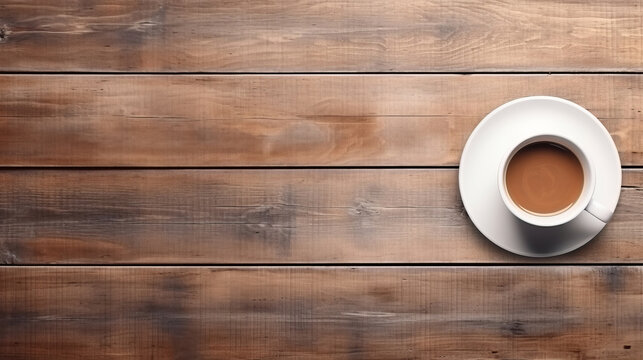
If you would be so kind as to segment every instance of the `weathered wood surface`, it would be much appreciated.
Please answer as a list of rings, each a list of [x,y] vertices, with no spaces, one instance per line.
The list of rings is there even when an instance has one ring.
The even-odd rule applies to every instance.
[[[0,74],[0,167],[97,167],[106,169],[5,169],[0,172],[0,264],[154,264],[159,266],[0,266],[0,360],[79,359],[501,359],[643,359],[643,237],[643,75],[621,73],[643,72],[643,7],[634,0],[551,1],[297,0],[274,1],[76,0],[7,0],[0,2],[0,72],[48,72],[53,74]],[[500,250],[479,234],[464,212],[457,190],[457,169],[401,169],[406,166],[457,166],[466,137],[489,111],[510,99],[531,95],[555,95],[575,101],[598,116],[616,142],[623,165],[640,168],[625,170],[620,203],[611,223],[592,242],[571,254],[549,259],[526,259]],[[497,75],[176,75],[183,73],[438,72],[608,72],[612,74]],[[259,167],[264,166],[393,166],[397,169],[261,169],[177,170],[162,167]],[[345,267],[358,263],[461,263],[473,266]],[[534,262],[595,264],[560,266],[492,266],[488,264]],[[69,75],[57,72],[112,72],[124,74]],[[303,266],[280,267],[267,264],[299,264]],[[155,169],[107,169],[130,166]],[[223,264],[184,267],[180,264]]]
[[[375,359],[612,359],[639,359],[643,354],[643,267],[558,267],[550,267],[318,268],[232,268],[218,267],[168,268],[86,267],[0,267],[0,359],[66,359],[261,359],[294,358]]]
[[[4,263],[144,263],[167,264],[196,263],[210,264],[259,263],[347,263],[527,262],[532,260],[508,253],[498,248],[479,234],[466,215],[459,197],[456,170],[452,169],[272,170],[12,170],[0,172],[0,258]],[[579,250],[564,256],[534,261],[595,263],[608,262],[643,263],[643,170],[625,170],[620,203],[613,219],[598,237]]]
[[[412,0],[346,0],[226,1],[106,0],[102,1],[4,0],[0,6],[0,70],[21,71],[227,71],[274,72],[363,71],[378,72],[401,71],[643,71],[642,38],[642,8],[637,0],[605,0],[557,2],[546,0],[524,2],[472,0],[438,1]]]
[[[0,165],[11,166],[206,166],[375,165],[416,166],[457,165],[466,139],[480,120],[498,105],[517,97],[540,94],[560,96],[576,102],[590,110],[603,122],[615,140],[623,165],[643,165],[643,75],[572,75],[550,76],[519,75],[477,76],[442,75],[288,76],[86,76],[9,75],[0,78]]]

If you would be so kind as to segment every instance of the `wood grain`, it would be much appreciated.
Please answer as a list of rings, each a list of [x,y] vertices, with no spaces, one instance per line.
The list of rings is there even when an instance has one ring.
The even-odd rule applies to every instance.
[[[40,267],[0,268],[0,358],[13,360],[65,358],[118,359],[275,359],[279,358],[388,359],[638,359],[643,355],[642,301],[643,297],[643,267],[575,267],[321,268],[240,268],[198,267],[188,268]]]
[[[434,166],[457,165],[467,137],[481,119],[494,108],[514,98],[532,95],[556,95],[575,101],[595,114],[610,132],[615,141],[624,165],[643,166],[643,75],[572,75],[550,76],[521,75],[477,76],[440,75],[296,76],[68,76],[12,75],[0,78],[0,164],[7,166],[233,166],[352,165]]]
[[[52,263],[141,263],[164,264],[200,263],[205,264],[266,263],[470,263],[509,262],[638,263],[643,263],[643,226],[640,215],[643,211],[643,170],[624,170],[623,187],[619,206],[610,224],[590,244],[568,255],[547,259],[528,259],[502,251],[479,234],[466,215],[459,197],[456,170],[395,170],[391,169],[355,170],[273,170],[24,170],[0,171],[0,261],[7,263],[39,264]]]
[[[4,0],[0,8],[0,50],[2,54],[1,70],[20,71],[146,71],[282,72],[359,71],[381,72],[399,71],[630,71],[643,70],[642,8],[637,0],[550,1],[546,0],[524,2],[471,0],[439,1],[409,0],[397,1],[375,0],[344,0],[228,1],[108,0],[100,1]]]
[[[624,169],[621,199],[613,220],[596,239],[575,252],[551,259],[526,259],[498,249],[474,229],[459,199],[456,169],[401,169],[408,166],[455,167],[468,134],[489,111],[510,99],[531,95],[557,95],[575,101],[598,116],[617,144],[623,166],[643,167],[643,7],[635,0],[550,1],[300,0],[269,1],[83,0],[3,0],[0,9],[0,89],[0,263],[44,266],[0,266],[0,360],[79,359],[538,359],[643,359],[643,168]],[[456,72],[609,72],[591,75],[460,75]],[[447,75],[290,75],[308,73],[451,73]],[[393,169],[285,169],[294,166],[400,167]],[[364,264],[444,264],[448,266],[354,266]],[[255,169],[185,169],[181,167],[259,167]],[[73,169],[9,169],[13,167],[60,167]]]

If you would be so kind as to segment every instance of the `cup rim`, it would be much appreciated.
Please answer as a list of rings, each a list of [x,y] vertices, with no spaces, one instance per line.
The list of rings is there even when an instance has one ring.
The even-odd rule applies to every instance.
[[[498,186],[501,197],[507,209],[515,216],[524,222],[534,225],[544,227],[550,227],[564,224],[576,218],[588,205],[591,200],[594,191],[595,183],[595,174],[590,161],[577,144],[568,138],[557,134],[550,133],[531,135],[516,142],[502,158],[498,171]],[[579,160],[583,168],[584,176],[584,185],[581,194],[576,202],[568,209],[552,215],[538,215],[525,211],[515,204],[507,192],[505,179],[506,169],[510,161],[518,151],[528,145],[538,142],[552,142],[565,147],[573,153]]]

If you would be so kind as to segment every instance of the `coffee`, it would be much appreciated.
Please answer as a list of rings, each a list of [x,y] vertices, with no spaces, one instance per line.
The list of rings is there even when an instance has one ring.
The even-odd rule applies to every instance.
[[[527,212],[537,215],[553,215],[564,211],[570,208],[580,196],[584,185],[584,174],[582,166],[579,160],[569,149],[550,142],[537,142],[528,145],[519,150],[512,158],[507,167],[505,175],[505,181],[507,192],[516,205]]]

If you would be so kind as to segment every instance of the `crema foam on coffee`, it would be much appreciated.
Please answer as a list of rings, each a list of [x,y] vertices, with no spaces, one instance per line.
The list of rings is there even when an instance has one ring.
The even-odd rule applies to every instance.
[[[570,208],[578,199],[582,192],[584,184],[584,175],[582,166],[579,160],[571,151],[564,147],[550,142],[537,142],[528,145],[519,150],[511,159],[506,169],[505,180],[507,191],[513,202],[522,209],[532,214],[545,216],[557,214]]]

